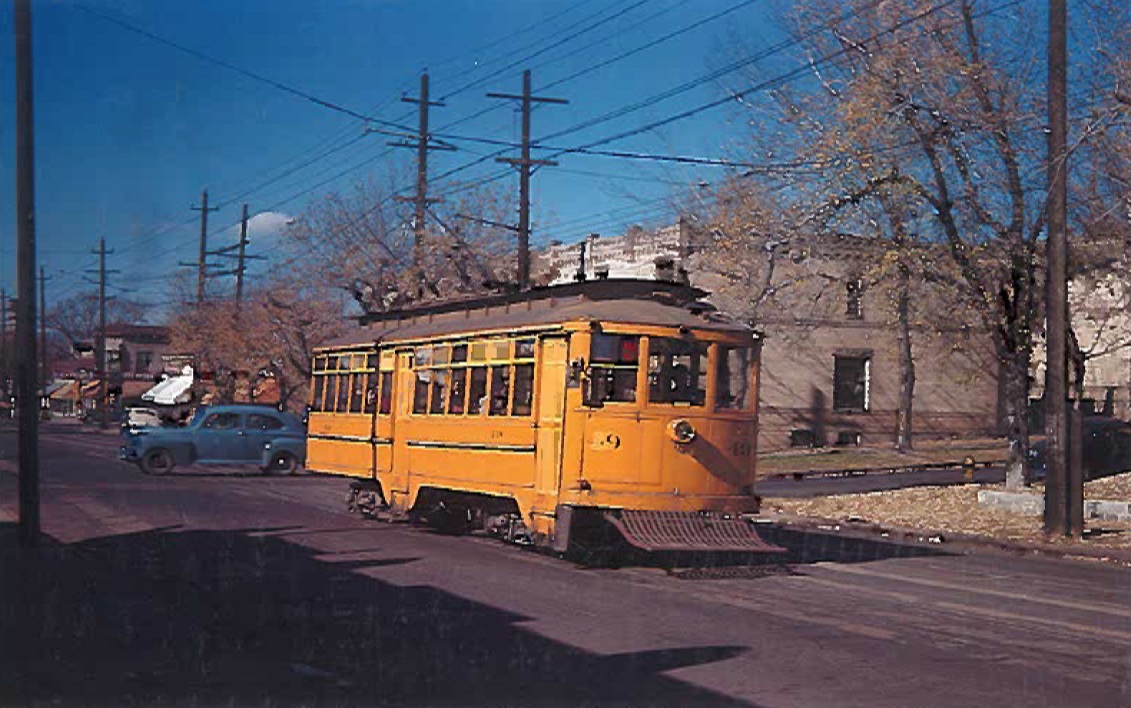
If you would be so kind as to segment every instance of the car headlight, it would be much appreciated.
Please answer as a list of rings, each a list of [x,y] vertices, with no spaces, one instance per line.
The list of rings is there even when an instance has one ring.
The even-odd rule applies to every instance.
[[[671,422],[668,427],[668,433],[672,440],[678,444],[687,444],[693,441],[697,434],[693,425],[688,421],[684,419],[678,419]]]
[[[268,442],[264,444],[264,450],[268,450],[272,449],[272,442]]]

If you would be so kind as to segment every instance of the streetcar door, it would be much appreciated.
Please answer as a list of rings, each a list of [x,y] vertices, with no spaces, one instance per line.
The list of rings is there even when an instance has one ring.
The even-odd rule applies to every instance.
[[[535,491],[539,499],[538,504],[547,512],[552,511],[557,501],[557,493],[562,466],[564,421],[568,359],[568,340],[563,337],[546,337],[541,340],[538,375]]]
[[[411,351],[401,351],[396,353],[395,370],[392,377],[392,395],[388,429],[391,440],[388,456],[389,472],[384,476],[382,481],[387,500],[391,506],[400,510],[406,510],[409,503],[411,456],[407,447],[406,435],[393,435],[394,428],[402,428],[405,420],[412,408],[412,399],[414,388],[414,374],[412,368],[413,355]],[[382,462],[379,454],[378,465]]]

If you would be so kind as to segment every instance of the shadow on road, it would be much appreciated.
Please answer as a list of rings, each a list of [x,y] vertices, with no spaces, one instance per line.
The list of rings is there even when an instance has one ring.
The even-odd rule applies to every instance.
[[[551,640],[517,626],[530,618],[423,586],[402,587],[363,576],[355,570],[416,561],[412,557],[328,562],[278,536],[231,531],[160,531],[100,538],[69,545],[49,543],[33,553],[17,549],[15,526],[0,523],[2,665],[0,683],[5,705],[35,703],[70,706],[173,705],[295,706],[420,705],[747,705],[663,675],[666,670],[725,660],[746,650],[737,646],[710,646],[599,655]]]
[[[766,541],[786,549],[786,554],[778,558],[780,562],[791,564],[810,564],[820,562],[858,563],[909,557],[954,555],[948,552],[926,546],[894,542],[883,539],[859,537],[810,529],[794,529],[772,524],[758,524],[758,534]]]

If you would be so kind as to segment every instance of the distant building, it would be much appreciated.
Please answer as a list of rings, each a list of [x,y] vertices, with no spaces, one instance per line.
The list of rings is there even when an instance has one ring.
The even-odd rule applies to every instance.
[[[895,327],[887,293],[869,282],[883,249],[868,239],[833,234],[799,245],[775,261],[774,277],[781,286],[758,308],[752,324],[764,334],[759,448],[766,451],[796,446],[855,445],[888,445],[894,441],[899,388],[899,369]],[[980,334],[950,303],[936,302],[937,294],[916,285],[917,312],[911,338],[915,360],[914,439],[995,434],[997,428],[999,401],[997,363],[989,337]],[[684,221],[651,231],[633,226],[624,236],[592,237],[571,245],[554,244],[537,258],[545,282],[566,282],[580,277],[689,277],[691,283],[713,292],[716,306],[741,320],[752,316],[750,299],[711,268],[707,240]]]
[[[603,278],[655,278],[659,267],[661,272],[670,271],[669,279],[675,279],[691,253],[691,229],[682,220],[675,224],[650,231],[634,225],[624,235],[607,237],[592,233],[582,241],[571,244],[553,243],[545,250],[534,255],[532,269],[534,281],[555,284]]]

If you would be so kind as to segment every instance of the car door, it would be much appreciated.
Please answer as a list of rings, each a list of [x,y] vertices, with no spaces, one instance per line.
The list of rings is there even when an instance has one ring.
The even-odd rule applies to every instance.
[[[261,413],[250,413],[245,417],[244,430],[244,456],[247,461],[261,463],[265,444],[273,439],[280,437],[284,432],[286,425],[281,418],[266,412]]]
[[[241,463],[246,461],[244,447],[245,434],[242,425],[242,414],[235,412],[214,412],[209,414],[202,423],[198,432],[196,444],[198,460],[203,462],[224,463]]]

